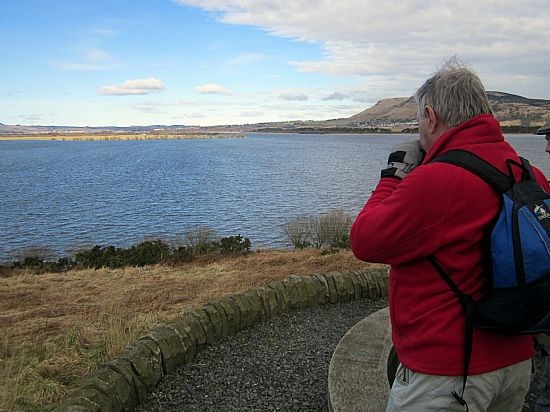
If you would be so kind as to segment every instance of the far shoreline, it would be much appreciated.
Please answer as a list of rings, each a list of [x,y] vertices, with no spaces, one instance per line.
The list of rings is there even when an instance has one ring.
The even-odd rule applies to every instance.
[[[129,141],[134,140],[177,140],[200,139],[244,138],[246,134],[286,134],[307,135],[354,134],[361,135],[365,134],[386,135],[418,135],[418,128],[410,128],[394,130],[390,129],[325,129],[313,129],[309,128],[299,129],[274,129],[261,129],[255,130],[237,131],[178,133],[39,133],[17,134],[0,134],[0,142],[5,141],[108,141],[125,140]],[[505,126],[500,128],[504,135],[510,134],[519,135],[536,135],[536,128],[527,128],[511,126]]]
[[[165,133],[97,133],[47,133],[25,134],[12,134],[0,135],[0,141],[30,141],[34,140],[39,141],[55,140],[60,141],[97,141],[120,140],[174,140],[197,139],[232,138],[244,138],[244,133],[222,132],[213,132],[211,133],[205,132],[203,133],[179,133],[175,134]]]

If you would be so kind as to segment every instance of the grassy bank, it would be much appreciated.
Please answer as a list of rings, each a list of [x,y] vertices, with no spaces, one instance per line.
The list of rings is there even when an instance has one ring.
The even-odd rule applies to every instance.
[[[198,306],[232,292],[239,292],[255,286],[277,280],[292,274],[305,275],[358,270],[368,266],[353,257],[349,250],[341,250],[337,253],[323,253],[315,248],[291,251],[259,251],[240,257],[206,258],[175,267],[166,266],[70,271],[65,273],[25,274],[0,278],[0,411],[25,410],[48,410],[78,384],[83,375],[114,356],[127,344],[148,330],[157,322],[174,318],[184,309]]]

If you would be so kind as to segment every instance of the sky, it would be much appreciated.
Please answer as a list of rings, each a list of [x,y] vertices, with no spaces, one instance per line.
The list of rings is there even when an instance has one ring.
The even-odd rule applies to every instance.
[[[455,55],[480,76],[487,90],[496,90],[533,98],[550,99],[550,2],[546,0],[463,0],[437,1],[321,0],[0,0],[0,124],[90,126],[171,125],[202,126],[296,120],[322,120],[348,117],[364,110],[383,98],[412,96],[425,79]]]

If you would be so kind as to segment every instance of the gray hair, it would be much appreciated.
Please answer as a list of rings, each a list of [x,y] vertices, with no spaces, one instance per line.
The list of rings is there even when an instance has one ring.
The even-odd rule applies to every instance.
[[[420,87],[414,95],[418,105],[419,119],[424,118],[426,105],[432,107],[442,122],[449,128],[456,126],[480,114],[492,114],[492,110],[483,85],[478,76],[457,59],[454,58],[450,60]]]

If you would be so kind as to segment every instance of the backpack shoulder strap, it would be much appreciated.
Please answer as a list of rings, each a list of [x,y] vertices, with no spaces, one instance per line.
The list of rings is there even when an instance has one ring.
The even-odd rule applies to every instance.
[[[531,165],[527,159],[520,156],[520,160],[524,171],[524,179],[527,178],[533,180],[535,180],[535,175],[532,169]]]
[[[433,266],[456,296],[462,306],[465,319],[464,332],[465,330],[464,345],[463,372],[462,391],[461,396],[454,390],[451,392],[453,396],[459,403],[461,405],[466,407],[466,411],[469,411],[468,406],[464,398],[464,393],[468,375],[473,343],[473,336],[474,322],[473,318],[474,310],[474,301],[469,295],[462,293],[458,287],[451,278],[449,274],[445,271],[437,261],[434,256],[429,256],[428,259]]]
[[[440,162],[452,164],[463,168],[478,176],[494,188],[497,192],[504,193],[514,184],[514,179],[502,172],[497,168],[478,156],[468,151],[459,149],[455,149],[444,153],[431,161],[434,162]]]

